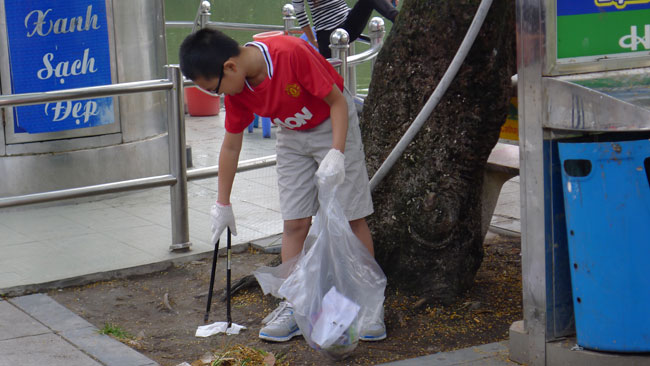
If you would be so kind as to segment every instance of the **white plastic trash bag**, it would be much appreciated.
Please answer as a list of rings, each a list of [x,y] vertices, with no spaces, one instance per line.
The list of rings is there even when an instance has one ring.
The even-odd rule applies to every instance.
[[[277,267],[262,267],[254,273],[265,294],[270,293],[277,297],[286,299],[294,306],[294,315],[303,336],[313,348],[322,350],[328,355],[338,360],[349,355],[358,345],[360,325],[370,323],[383,315],[383,306],[386,277],[374,258],[353,233],[340,205],[335,198],[336,186],[319,186],[319,210],[310,229],[302,252],[292,260]],[[343,327],[330,323],[343,321]]]

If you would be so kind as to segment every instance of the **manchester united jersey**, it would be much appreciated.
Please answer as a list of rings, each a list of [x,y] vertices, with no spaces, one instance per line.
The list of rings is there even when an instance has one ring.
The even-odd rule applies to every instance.
[[[267,79],[253,88],[247,83],[242,92],[235,95],[225,97],[226,116],[225,127],[228,132],[241,133],[252,121],[255,114],[269,118],[278,126],[296,130],[303,130],[313,128],[328,118],[330,114],[330,106],[322,99],[329,94],[335,84],[343,91],[343,80],[333,67],[305,41],[292,36],[276,36],[257,42],[250,42],[244,46],[257,47],[263,54],[267,68]]]

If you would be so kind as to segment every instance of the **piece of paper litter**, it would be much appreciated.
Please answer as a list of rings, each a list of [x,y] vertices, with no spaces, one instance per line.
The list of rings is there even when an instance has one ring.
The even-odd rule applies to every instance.
[[[214,323],[198,327],[195,336],[198,337],[207,337],[216,334],[221,333],[225,333],[229,335],[234,334],[239,334],[240,330],[246,329],[246,327],[238,324],[232,323],[230,329],[227,322],[216,322]]]
[[[351,325],[361,307],[337,291],[334,285],[322,299],[321,309],[321,313],[314,325],[311,335],[313,341],[321,347],[326,348],[333,344],[345,331]]]

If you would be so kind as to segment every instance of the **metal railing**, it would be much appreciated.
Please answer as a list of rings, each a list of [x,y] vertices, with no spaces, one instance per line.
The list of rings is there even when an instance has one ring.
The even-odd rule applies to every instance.
[[[191,245],[189,234],[188,194],[188,181],[210,178],[218,176],[218,165],[187,170],[186,142],[185,138],[184,87],[193,85],[192,81],[184,80],[178,65],[167,65],[167,79],[160,79],[44,92],[7,95],[0,95],[0,108],[25,106],[45,103],[150,92],[167,92],[168,102],[168,138],[169,174],[141,178],[60,190],[0,198],[0,208],[6,208],[114,193],[125,192],[166,186],[170,186],[170,191],[172,230],[172,243],[169,250],[188,249]],[[384,33],[383,20],[374,17],[371,23],[371,48],[361,54],[349,57],[348,37],[344,30],[339,30],[345,33],[332,48],[337,50],[336,58],[329,60],[338,67],[345,81],[350,69],[359,63],[374,59],[381,46]],[[292,5],[288,4],[283,8],[285,24],[280,26],[215,22],[209,22],[209,2],[203,1],[194,22],[166,22],[167,27],[201,27],[210,26],[228,29],[251,30],[283,30],[287,33],[299,33],[300,29],[292,26],[295,19]],[[276,165],[276,156],[272,155],[238,162],[238,172],[263,168]]]
[[[184,80],[179,67],[175,65],[167,65],[167,79],[123,83],[108,85],[35,93],[29,93],[0,96],[0,107],[14,107],[53,102],[149,92],[168,92],[168,138],[169,174],[74,188],[16,196],[0,198],[0,208],[12,207],[106,194],[166,186],[170,186],[170,191],[172,218],[172,239],[171,250],[190,248],[187,181],[214,177],[218,175],[218,166],[187,170],[186,161],[185,120],[183,104],[183,87],[192,83]],[[238,171],[257,169],[275,164],[275,155],[239,162]]]

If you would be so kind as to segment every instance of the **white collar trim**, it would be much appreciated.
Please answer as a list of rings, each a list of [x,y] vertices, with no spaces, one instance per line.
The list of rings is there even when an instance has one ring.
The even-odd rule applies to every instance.
[[[249,42],[243,46],[253,46],[257,47],[261,51],[265,61],[267,69],[267,74],[271,80],[273,76],[273,65],[268,48],[265,44],[257,41]],[[252,91],[254,90],[250,85],[246,79],[246,86]]]

